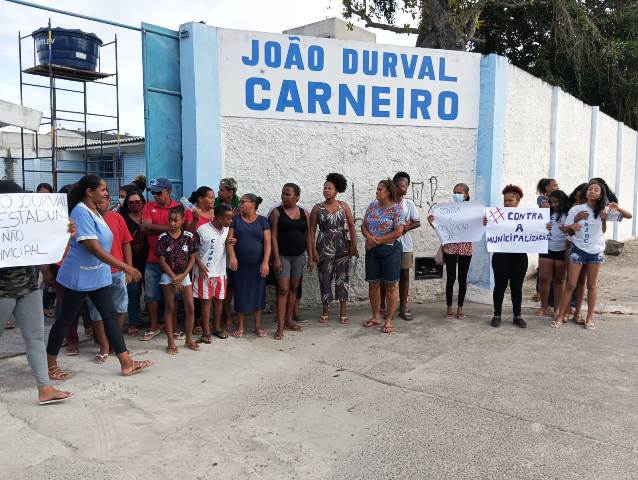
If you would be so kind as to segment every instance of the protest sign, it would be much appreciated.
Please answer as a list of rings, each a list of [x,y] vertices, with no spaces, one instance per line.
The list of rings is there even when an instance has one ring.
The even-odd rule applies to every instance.
[[[484,205],[472,202],[439,203],[432,209],[433,221],[433,225],[442,244],[466,242],[475,242],[481,239],[485,230],[483,223],[484,211]]]
[[[59,261],[62,257],[69,238],[68,229],[68,220],[67,197],[63,194],[19,193],[0,194],[0,268],[22,266],[49,264]]]
[[[499,207],[489,207],[484,210],[488,221],[486,235],[487,246],[488,252],[529,253],[548,253],[548,234],[547,225],[550,220],[550,212],[548,208],[521,208]]]

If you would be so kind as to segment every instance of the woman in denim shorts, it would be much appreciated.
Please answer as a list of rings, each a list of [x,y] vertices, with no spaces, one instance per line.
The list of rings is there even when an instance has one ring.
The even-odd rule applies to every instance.
[[[595,308],[597,293],[597,278],[600,267],[604,260],[605,242],[603,224],[604,220],[619,221],[624,218],[628,219],[633,216],[614,202],[607,204],[607,192],[603,183],[594,179],[589,182],[589,186],[586,192],[586,203],[572,207],[569,212],[565,224],[570,233],[572,246],[569,261],[567,282],[560,303],[560,309],[556,309],[552,326],[557,327],[562,323],[567,314],[570,304],[572,293],[576,287],[581,270],[585,270],[587,275],[588,309],[585,324],[585,329],[594,329],[593,316]]]
[[[379,181],[376,193],[376,200],[370,204],[366,211],[361,229],[365,239],[366,249],[365,262],[366,280],[369,284],[369,295],[372,312],[372,318],[363,324],[366,328],[380,325],[380,287],[382,281],[385,285],[387,298],[386,303],[387,307],[383,332],[389,334],[393,333],[393,317],[398,301],[398,283],[400,275],[402,248],[399,239],[403,233],[404,225],[401,206],[396,201],[396,188],[391,179]]]

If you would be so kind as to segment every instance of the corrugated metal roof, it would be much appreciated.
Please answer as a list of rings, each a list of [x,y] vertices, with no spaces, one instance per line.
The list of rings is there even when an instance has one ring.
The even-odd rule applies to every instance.
[[[116,140],[106,140],[101,142],[99,141],[91,141],[86,143],[88,147],[110,146],[117,145],[118,141]],[[145,137],[137,136],[139,137],[129,137],[121,139],[119,142],[119,145],[140,143],[144,143]],[[65,150],[73,150],[84,149],[84,145],[82,144],[80,145],[58,146],[58,149]]]

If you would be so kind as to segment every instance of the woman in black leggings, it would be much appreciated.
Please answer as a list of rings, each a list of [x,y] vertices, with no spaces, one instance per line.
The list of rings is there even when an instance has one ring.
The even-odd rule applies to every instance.
[[[458,294],[456,318],[462,319],[466,318],[463,311],[464,300],[467,288],[467,279],[473,252],[471,242],[461,242],[442,245],[446,270],[446,296],[447,310],[446,317],[449,321],[454,318],[452,303],[453,303],[453,291],[455,282],[458,280]],[[458,183],[453,190],[453,200],[457,202],[470,201],[469,188],[465,183]],[[427,219],[431,226],[434,220],[434,215],[429,215]],[[457,264],[458,266],[458,276],[457,273]]]
[[[528,258],[526,253],[506,253],[498,252],[493,254],[492,259],[492,267],[494,275],[493,303],[494,307],[494,314],[491,321],[491,327],[500,327],[501,323],[501,315],[502,305],[506,289],[509,283],[513,308],[513,323],[521,328],[526,328],[527,324],[521,315],[522,293],[522,288],[528,265]],[[508,185],[502,190],[504,207],[518,207],[520,201],[523,196],[523,192],[520,187],[513,185]],[[483,223],[487,224],[487,218],[485,218]]]
[[[47,347],[48,372],[51,379],[64,380],[70,376],[57,365],[57,356],[70,324],[76,317],[87,297],[91,299],[102,318],[106,335],[119,360],[122,374],[128,376],[136,373],[152,365],[151,361],[133,361],[128,352],[120,329],[116,319],[116,311],[111,292],[111,266],[123,270],[129,280],[140,281],[141,275],[138,270],[115,258],[110,253],[113,234],[95,206],[108,195],[106,184],[98,175],[85,175],[74,187],[69,194],[70,219],[74,222],[77,233],[70,243],[68,252],[59,270],[56,281],[62,286],[64,292],[59,308],[56,313],[56,320],[50,331]]]

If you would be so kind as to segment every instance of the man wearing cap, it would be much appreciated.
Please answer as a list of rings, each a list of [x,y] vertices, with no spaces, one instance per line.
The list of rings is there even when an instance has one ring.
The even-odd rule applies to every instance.
[[[181,204],[171,198],[172,184],[167,178],[159,178],[151,180],[148,189],[154,197],[154,201],[148,202],[142,210],[142,231],[147,233],[149,252],[144,278],[145,293],[144,298],[147,305],[150,319],[150,325],[142,340],[150,340],[160,333],[158,318],[158,303],[161,299],[161,288],[159,283],[162,271],[157,254],[158,236],[169,230],[168,221],[170,209]],[[193,225],[192,211],[186,209],[185,216],[185,229]]]

